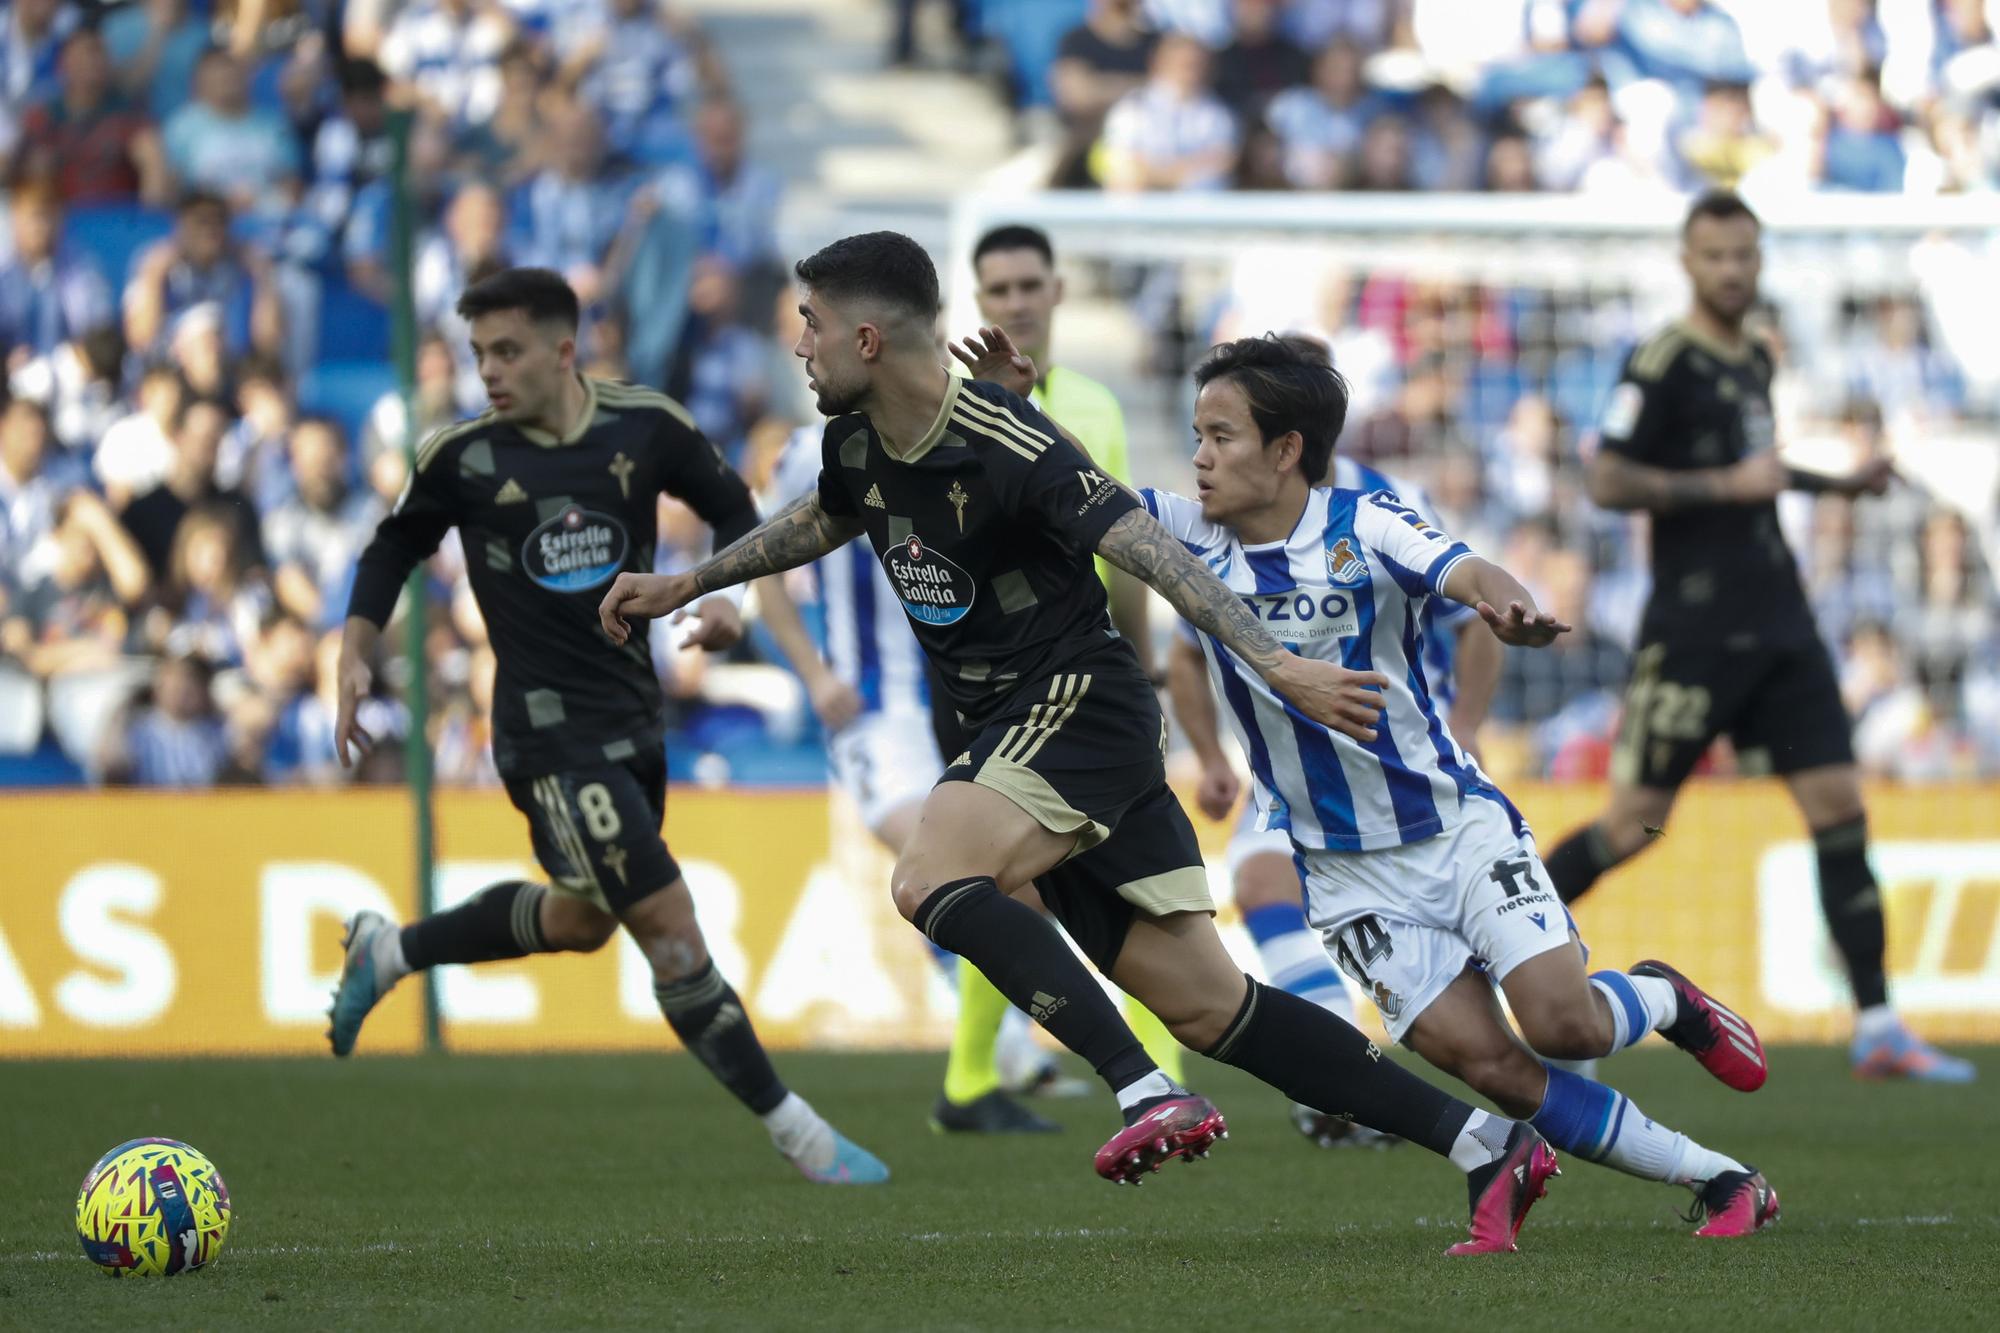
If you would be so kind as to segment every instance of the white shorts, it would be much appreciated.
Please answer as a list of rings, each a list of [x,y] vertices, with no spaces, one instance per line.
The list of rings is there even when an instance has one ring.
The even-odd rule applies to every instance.
[[[1475,960],[1498,982],[1526,960],[1569,943],[1572,926],[1524,827],[1518,830],[1509,808],[1477,796],[1465,798],[1465,819],[1445,833],[1400,847],[1364,852],[1306,850],[1307,913],[1337,965],[1374,1000],[1390,1037],[1400,1042],[1417,1016]]]
[[[928,712],[898,710],[864,713],[832,737],[829,746],[830,765],[836,782],[854,802],[864,825],[875,833],[892,812],[913,801],[922,801],[944,769]]]

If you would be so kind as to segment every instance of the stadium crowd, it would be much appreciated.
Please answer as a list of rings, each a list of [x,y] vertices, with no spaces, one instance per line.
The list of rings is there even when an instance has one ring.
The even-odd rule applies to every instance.
[[[0,779],[198,786],[229,782],[334,783],[332,666],[355,557],[404,482],[403,440],[484,406],[453,299],[468,279],[510,262],[559,268],[585,298],[585,368],[667,389],[758,487],[792,426],[811,416],[790,358],[785,271],[773,229],[781,182],[746,156],[744,115],[698,27],[651,0],[372,0],[342,4],[293,0],[10,0],[0,7],[0,138],[9,218],[0,245]],[[1498,0],[1473,6],[1387,0],[1093,0],[1083,26],[1052,37],[1043,81],[1068,133],[1064,181],[1120,187],[1604,189],[1726,181],[1919,191],[1990,188],[2000,139],[2000,56],[1982,3],[1832,3],[1796,24],[1762,22],[1759,5],[1679,0]],[[1356,387],[1346,450],[1425,483],[1449,524],[1498,553],[1580,631],[1549,654],[1511,654],[1492,716],[1530,772],[1599,774],[1645,586],[1641,528],[1590,508],[1579,481],[1590,418],[1638,329],[1629,298],[1436,284],[1387,273],[1268,274],[1246,261],[1217,305],[1190,319],[1200,341],[1278,326],[1319,331]],[[1792,540],[1843,671],[1865,765],[1910,780],[2000,772],[2000,640],[1981,524],[1907,486],[1880,502],[1792,497]],[[1838,438],[1858,457],[1939,424],[1992,417],[1917,301],[1894,295],[1854,305],[1829,355],[1789,369],[1787,433]],[[796,740],[805,713],[752,642],[722,665],[661,647],[680,730],[672,750],[678,776],[717,772],[712,756]],[[485,738],[494,666],[453,538],[428,569],[431,736],[444,782],[493,782]],[[417,330],[413,424],[386,365],[393,217],[391,114],[407,107]],[[390,662],[365,724],[387,739],[406,731],[407,663]],[[697,556],[705,536],[685,510],[663,505],[662,565]],[[361,776],[394,777],[399,747],[380,745]],[[1025,21],[1019,0],[989,0],[984,22]]]

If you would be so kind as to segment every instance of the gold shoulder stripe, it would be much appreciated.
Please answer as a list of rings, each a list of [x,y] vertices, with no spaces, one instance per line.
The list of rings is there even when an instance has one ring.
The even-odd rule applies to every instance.
[[[972,410],[977,418],[992,420],[996,425],[1012,429],[1026,443],[1038,450],[1053,442],[1050,436],[1030,426],[1008,409],[981,399],[974,395],[961,393],[957,405]]]
[[[992,439],[1031,462],[1037,461],[1041,454],[992,424],[982,421],[954,408],[950,416],[951,421],[971,431]]]
[[[418,446],[416,457],[416,469],[419,473],[426,468],[444,446],[490,423],[491,410],[475,418],[440,428]]]
[[[690,412],[681,403],[669,396],[643,387],[615,381],[597,381],[597,392],[599,404],[609,407],[650,407],[665,411],[689,429],[698,429]]]
[[[1685,344],[1685,336],[1677,326],[1668,326],[1642,344],[1632,358],[1632,375],[1638,379],[1656,381],[1664,376]]]

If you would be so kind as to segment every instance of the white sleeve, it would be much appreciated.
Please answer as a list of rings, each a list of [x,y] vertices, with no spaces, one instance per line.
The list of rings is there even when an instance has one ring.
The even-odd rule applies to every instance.
[[[1385,567],[1405,593],[1413,597],[1439,592],[1452,567],[1473,553],[1465,546],[1425,520],[1418,512],[1387,491],[1377,491],[1360,498],[1356,507],[1354,530],[1364,546],[1381,558]]]
[[[1139,494],[1149,513],[1176,538],[1191,548],[1203,549],[1214,546],[1220,533],[1216,526],[1203,518],[1199,502],[1174,493],[1153,488],[1142,488]]]

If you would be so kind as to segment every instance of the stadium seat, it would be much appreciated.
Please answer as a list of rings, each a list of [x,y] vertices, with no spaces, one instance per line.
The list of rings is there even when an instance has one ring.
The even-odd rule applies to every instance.
[[[391,355],[389,310],[367,296],[354,290],[339,275],[327,278],[321,292],[317,354],[321,363],[375,360],[387,364]]]
[[[984,13],[985,30],[1003,43],[1009,55],[1017,102],[1023,108],[1047,105],[1053,100],[1048,76],[1063,37],[1086,17],[1087,0],[989,0]]]
[[[167,213],[133,206],[108,205],[75,209],[64,215],[64,239],[96,260],[104,276],[115,288],[122,286],[129,276],[132,261],[137,252],[168,235],[172,227],[172,219]]]
[[[385,356],[365,360],[324,361],[314,367],[303,377],[299,386],[298,399],[302,412],[331,417],[340,422],[350,441],[358,439],[368,413],[381,396],[397,387],[397,375]]]

